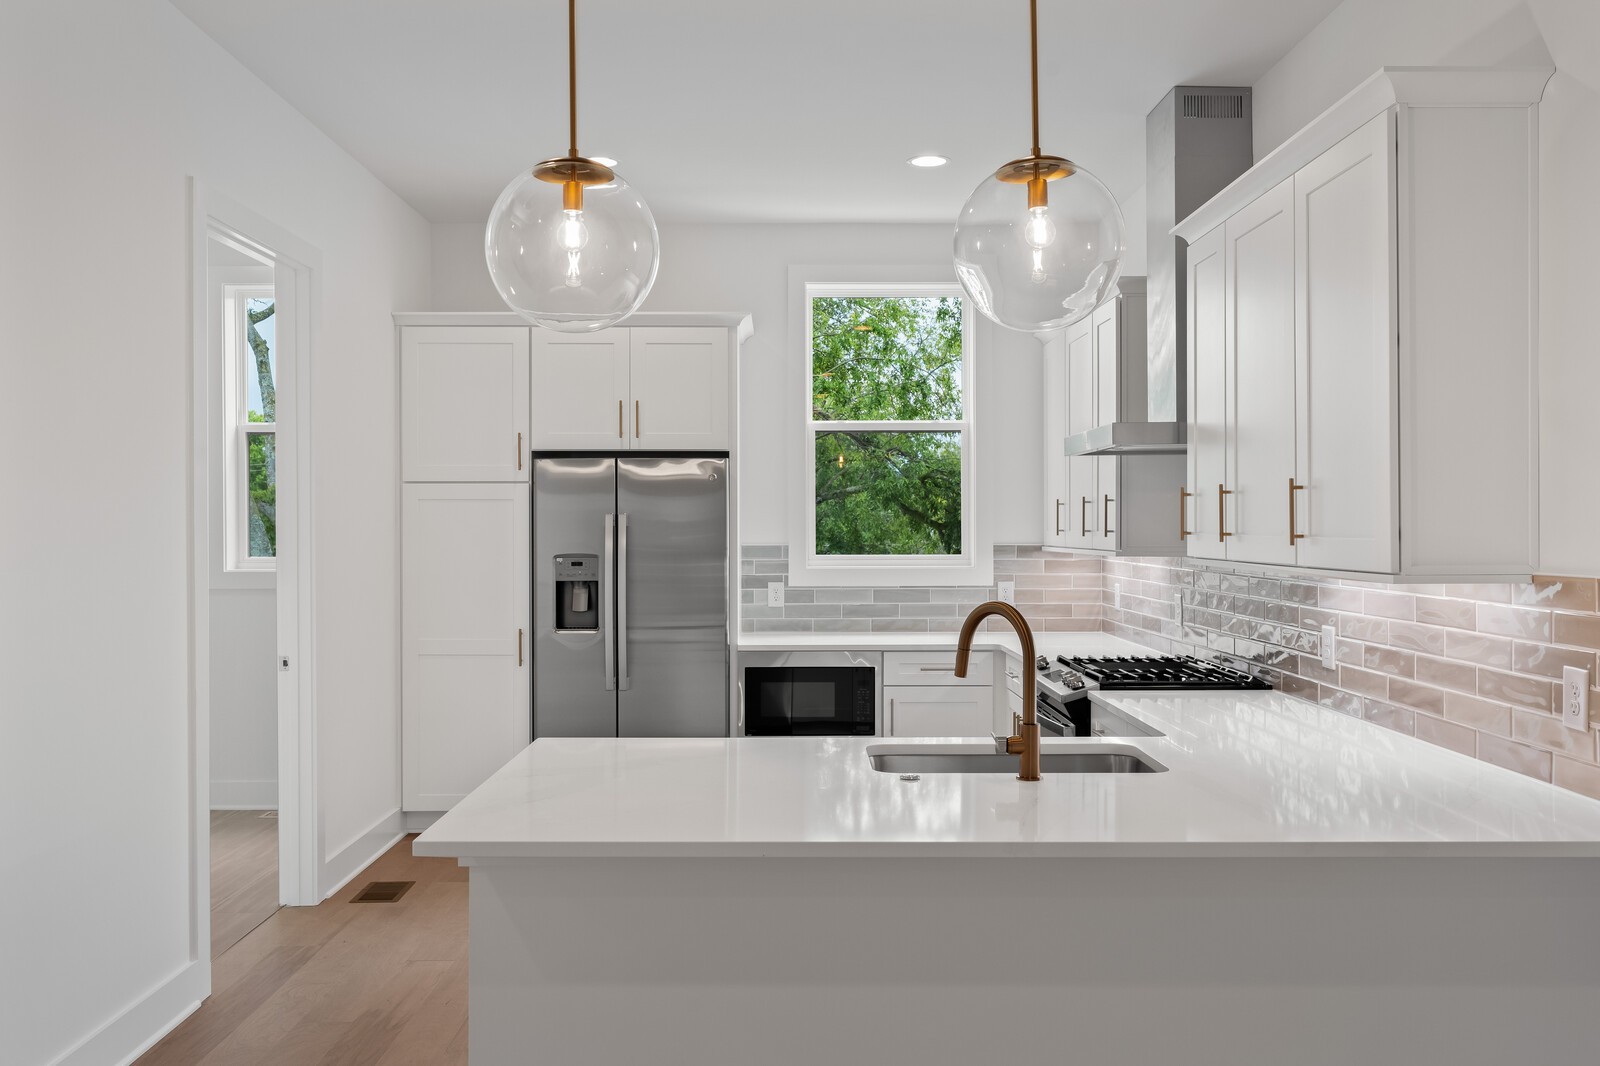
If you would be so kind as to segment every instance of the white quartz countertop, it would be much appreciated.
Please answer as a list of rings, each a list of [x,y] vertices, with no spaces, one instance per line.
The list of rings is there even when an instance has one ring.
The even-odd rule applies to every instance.
[[[1144,774],[1046,774],[1040,783],[1021,783],[1011,774],[924,774],[915,782],[871,769],[868,749],[957,742],[884,738],[541,739],[524,750],[417,839],[415,853],[477,861],[564,856],[778,857],[1367,856],[1600,856],[1600,803],[1280,693],[1243,693],[1116,696],[1105,701],[1162,731],[1163,737],[1045,742],[1045,751],[1069,746],[1132,745],[1168,770]],[[968,741],[975,750],[993,750],[989,742]]]
[[[921,633],[740,633],[737,645],[740,652],[783,651],[886,651],[949,650],[954,655],[959,633],[952,631]],[[1157,655],[1151,648],[1117,637],[1100,633],[1043,633],[1034,633],[1036,652],[1053,657],[1057,655]],[[1020,659],[1020,641],[1014,632],[1008,630],[980,631],[974,634],[974,650],[998,650]]]

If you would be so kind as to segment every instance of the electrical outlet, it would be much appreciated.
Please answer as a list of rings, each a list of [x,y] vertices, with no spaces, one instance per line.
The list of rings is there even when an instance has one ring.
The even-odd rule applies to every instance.
[[[1121,609],[1122,605],[1122,587],[1120,583],[1114,583],[1113,588],[1113,603],[1115,608]]]
[[[1562,722],[1568,729],[1583,731],[1588,729],[1589,715],[1588,701],[1589,691],[1589,672],[1585,669],[1568,666],[1563,670],[1562,701]]]
[[[1336,665],[1336,653],[1337,635],[1335,627],[1330,625],[1323,625],[1321,629],[1321,638],[1320,645],[1321,665],[1326,669],[1334,669]]]
[[[784,607],[784,601],[785,584],[780,581],[768,582],[767,589],[767,606],[772,607]]]
[[[1015,604],[1015,581],[1006,580],[997,582],[998,599],[1002,602],[1010,604]]]
[[[1181,591],[1176,591],[1172,595],[1175,611],[1175,620],[1181,626],[1184,622],[1184,599]]]

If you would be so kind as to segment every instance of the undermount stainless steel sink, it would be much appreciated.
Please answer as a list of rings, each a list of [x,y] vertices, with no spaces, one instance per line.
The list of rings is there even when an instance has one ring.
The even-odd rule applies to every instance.
[[[868,752],[872,767],[879,772],[905,774],[940,773],[1017,773],[1019,764],[1018,756],[990,752],[936,750]],[[1166,771],[1166,767],[1131,749],[1120,748],[1116,750],[1052,752],[1047,749],[1040,756],[1040,769],[1042,774],[1063,773],[1093,774],[1104,773],[1157,773]]]

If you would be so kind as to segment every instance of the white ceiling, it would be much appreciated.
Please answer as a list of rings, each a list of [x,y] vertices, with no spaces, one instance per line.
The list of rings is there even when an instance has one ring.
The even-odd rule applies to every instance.
[[[949,221],[985,174],[1029,149],[1026,2],[1014,0],[579,0],[580,150],[614,157],[662,221]],[[177,7],[431,221],[479,221],[517,170],[566,150],[565,3],[555,0],[172,0]],[[1143,182],[1144,117],[1173,84],[1251,84],[1337,4],[1336,0],[1045,0],[1040,4],[1042,148],[1080,161],[1124,198]],[[951,163],[935,171],[910,168],[904,160],[925,151],[947,155]]]

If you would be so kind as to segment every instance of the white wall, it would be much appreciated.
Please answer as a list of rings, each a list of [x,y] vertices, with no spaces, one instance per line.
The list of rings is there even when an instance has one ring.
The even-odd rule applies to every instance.
[[[1600,197],[1595,194],[1595,174],[1600,172],[1600,3],[1588,0],[1347,0],[1254,85],[1255,149],[1258,159],[1382,65],[1461,65],[1556,66],[1540,108],[1541,284],[1540,335],[1541,419],[1541,571],[1573,575],[1600,575],[1600,465],[1600,421],[1593,416],[1600,389],[1600,341],[1590,311],[1600,284]],[[1493,412],[1464,412],[1474,424],[1492,424]]]
[[[802,358],[799,324],[789,322],[789,266],[950,265],[953,222],[949,225],[810,225],[802,224],[662,226],[661,270],[643,309],[750,311],[756,334],[745,347],[741,371],[742,537],[745,543],[784,543],[788,534],[785,516],[789,498],[790,449],[798,445],[802,403],[790,394],[786,360]],[[1043,533],[1038,494],[1042,474],[1041,349],[1034,337],[1001,329],[979,317],[978,360],[979,476],[996,543],[1038,543]],[[440,310],[505,310],[484,268],[481,225],[434,225],[433,308]]]
[[[398,805],[395,387],[391,310],[426,302],[429,230],[423,220],[162,0],[10,0],[0,10],[0,514],[0,809],[7,813],[0,867],[7,918],[0,943],[0,1060],[21,1065],[118,1062],[209,988],[208,952],[190,926],[191,888],[189,516],[189,174],[319,248],[323,257],[314,369],[320,735],[324,831],[329,854]]]

